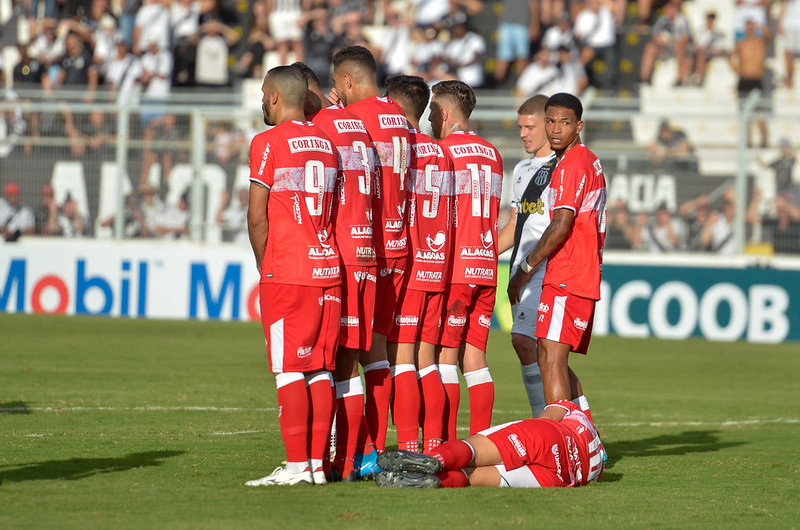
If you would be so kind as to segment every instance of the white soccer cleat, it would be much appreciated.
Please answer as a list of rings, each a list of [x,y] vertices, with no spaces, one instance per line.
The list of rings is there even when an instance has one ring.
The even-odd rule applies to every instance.
[[[325,473],[322,469],[315,470],[312,475],[313,477],[313,483],[316,485],[326,485],[328,482]]]
[[[271,474],[262,478],[248,481],[244,484],[247,486],[260,486],[283,485],[287,485],[306,484],[310,485],[314,483],[311,472],[307,469],[299,473],[292,473],[287,471],[282,467],[277,467]]]

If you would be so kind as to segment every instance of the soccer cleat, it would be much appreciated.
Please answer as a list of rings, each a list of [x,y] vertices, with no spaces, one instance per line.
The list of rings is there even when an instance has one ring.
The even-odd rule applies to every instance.
[[[286,485],[305,484],[310,485],[314,483],[312,474],[308,469],[299,473],[292,473],[279,466],[269,475],[260,479],[250,480],[245,483],[246,486],[259,486],[282,485]]]
[[[372,476],[380,471],[377,461],[378,455],[377,450],[375,450],[365,455],[359,454],[357,453],[354,460],[354,467],[357,471],[360,478],[371,478]]]
[[[319,468],[312,473],[313,481],[314,485],[326,485],[328,482],[325,473],[323,469]]]
[[[377,461],[378,466],[383,470],[388,471],[398,471],[424,473],[432,475],[438,473],[441,469],[441,462],[432,456],[414,452],[401,450],[391,450],[385,452],[378,456]]]
[[[389,471],[383,471],[375,475],[375,481],[377,485],[382,487],[411,488],[429,489],[441,487],[439,478],[435,475],[425,473],[413,472]]]

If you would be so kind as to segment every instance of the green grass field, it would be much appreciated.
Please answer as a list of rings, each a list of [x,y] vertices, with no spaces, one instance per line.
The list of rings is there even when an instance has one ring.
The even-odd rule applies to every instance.
[[[381,489],[370,482],[319,487],[247,488],[242,483],[269,473],[284,457],[278,429],[274,378],[268,373],[262,333],[259,324],[153,321],[0,314],[0,528],[274,528],[293,527],[403,528],[448,526],[566,528],[585,527],[692,527],[791,528],[800,526],[800,454],[796,444],[800,436],[800,346],[594,338],[589,357],[575,356],[573,366],[583,382],[609,456],[608,467],[600,484],[574,489],[526,490],[476,488],[425,491]],[[517,363],[507,335],[494,331],[489,342],[489,362],[496,385],[495,424],[524,416],[527,408]]]

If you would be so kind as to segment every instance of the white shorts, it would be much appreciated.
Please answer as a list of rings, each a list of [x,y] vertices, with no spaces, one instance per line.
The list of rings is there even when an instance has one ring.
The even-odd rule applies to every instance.
[[[511,470],[507,470],[503,464],[499,464],[495,466],[498,470],[501,476],[501,480],[500,487],[525,488],[540,488],[541,486],[528,466],[524,466]]]
[[[276,42],[281,42],[285,41],[298,40],[302,38],[302,33],[298,22],[301,12],[299,11],[280,11],[271,13],[269,22],[271,35]]]
[[[542,285],[544,274],[544,267],[539,267],[520,293],[520,301],[516,304],[511,306],[513,321],[511,332],[527,336],[531,338],[535,339],[536,324],[538,305],[542,290]]]
[[[800,28],[786,28],[784,35],[784,46],[785,50],[791,53],[796,54],[800,54]]]

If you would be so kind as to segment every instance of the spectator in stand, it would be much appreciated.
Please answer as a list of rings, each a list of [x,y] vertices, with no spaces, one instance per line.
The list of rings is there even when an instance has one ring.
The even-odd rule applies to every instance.
[[[541,46],[554,51],[563,46],[569,48],[571,52],[577,56],[580,51],[574,35],[570,16],[568,12],[564,12],[558,18],[555,24],[547,29],[542,37]]]
[[[40,6],[44,5],[43,14],[43,18],[56,18],[58,14],[58,0],[32,0],[29,2],[19,2],[23,7],[30,6],[30,10],[28,12],[29,30],[31,34],[35,34],[36,32],[37,25],[40,19],[39,15],[41,10]]]
[[[388,27],[384,38],[380,44],[381,50],[379,65],[379,85],[382,85],[385,79],[392,76],[402,74],[411,70],[411,57],[410,52],[412,45],[412,34],[405,12],[394,5],[390,5],[385,13],[385,19]],[[314,70],[319,74],[320,70]]]
[[[748,21],[753,21],[757,27],[764,27],[768,26],[769,18],[769,7],[773,0],[735,0],[734,22],[735,40],[737,41],[745,37],[746,31],[746,26]]]
[[[715,27],[716,17],[716,13],[712,11],[706,14],[706,22],[704,27],[698,31],[694,40],[695,54],[695,58],[694,69],[691,80],[693,85],[700,86],[704,85],[708,62],[713,59],[723,57],[727,58],[729,53],[725,46],[725,35]]]
[[[770,111],[769,104],[765,104],[767,87],[765,82],[767,71],[768,48],[771,40],[770,30],[765,26],[759,26],[752,20],[748,20],[745,25],[745,34],[736,44],[730,59],[731,66],[739,78],[737,89],[740,101],[745,100],[754,91],[758,89],[761,93],[761,101],[756,109],[762,111]],[[756,122],[761,138],[761,147],[765,148],[768,144],[768,138],[766,121],[760,117]],[[749,147],[753,144],[749,125],[747,134]]]
[[[42,88],[42,80],[45,73],[45,67],[35,58],[31,57],[28,53],[28,46],[18,44],[17,49],[20,55],[20,59],[13,69],[13,86],[17,89],[32,89],[37,90]],[[40,112],[29,110],[22,113],[22,119],[24,123],[29,124],[27,130],[29,138],[38,138],[40,135],[40,128],[39,124],[40,116]],[[24,141],[24,149],[27,155],[32,152],[32,143],[29,141]]]
[[[787,136],[779,141],[780,151],[779,155],[772,163],[766,163],[759,156],[758,161],[762,167],[771,169],[775,172],[776,194],[785,196],[790,202],[794,202],[797,197],[793,177],[794,168],[796,161],[795,153],[790,140]]]
[[[411,65],[415,74],[430,82],[432,78],[431,72],[435,71],[441,63],[444,52],[444,43],[438,39],[438,31],[434,26],[430,26],[417,31],[417,39],[419,39],[414,48],[411,58]]]
[[[363,15],[359,10],[352,10],[344,15],[343,33],[337,37],[334,47],[334,53],[339,50],[351,46],[362,46],[370,50],[373,56],[379,56],[380,52],[379,48],[373,47],[368,38],[364,32]]]
[[[65,36],[56,36],[57,23],[56,19],[48,18],[42,20],[35,37],[29,47],[28,52],[31,57],[42,65],[43,69],[43,74],[41,80],[43,90],[50,90],[57,81],[59,69],[59,65],[66,52]]]
[[[710,219],[710,203],[707,195],[703,194],[695,198],[685,202],[679,206],[678,212],[686,227],[686,246],[687,250],[695,252],[705,252],[710,250],[709,241],[703,236]]]
[[[0,233],[7,242],[15,241],[22,235],[30,235],[34,234],[35,228],[35,218],[32,209],[19,201],[20,189],[18,184],[12,181],[5,184],[3,189],[4,197],[0,199]]]
[[[60,68],[54,88],[59,89],[84,91],[86,101],[91,101],[98,85],[99,73],[92,61],[92,55],[85,47],[82,39],[77,33],[69,32],[66,38],[66,48],[67,52],[60,64]],[[82,156],[83,152],[81,145],[79,127],[71,110],[65,104],[62,108],[65,131],[71,141],[71,149],[74,156]]]
[[[242,77],[262,79],[264,75],[263,63],[266,52],[275,49],[275,42],[270,33],[269,14],[265,0],[256,0],[251,6],[249,26],[247,33],[246,49],[237,62],[233,72]]]
[[[451,75],[467,84],[474,89],[482,87],[484,82],[484,67],[483,62],[486,46],[484,39],[478,34],[467,29],[466,14],[462,16],[451,29],[450,41],[445,46],[443,57]]]
[[[222,225],[223,231],[223,241],[229,241],[249,247],[249,234],[247,224],[247,213],[249,201],[249,193],[247,187],[241,187],[236,191],[237,201],[232,201],[229,193],[225,189],[222,193],[220,201],[220,206],[216,214],[215,219],[218,224]]]
[[[132,102],[133,90],[139,81],[142,74],[142,67],[140,59],[131,53],[127,42],[122,34],[118,33],[114,39],[116,56],[109,62],[104,82],[105,85],[111,92],[116,93],[116,102],[120,104]]]
[[[691,72],[692,59],[689,53],[689,48],[691,44],[691,29],[688,21],[681,13],[681,0],[670,0],[664,7],[663,15],[659,17],[653,27],[652,36],[644,49],[641,62],[640,78],[641,82],[646,84],[650,83],[656,60],[666,53],[674,54],[678,67],[678,77],[675,86],[681,86],[685,85]]]
[[[753,225],[760,225],[763,229],[763,240],[771,243],[776,254],[800,254],[800,207],[790,202],[786,197],[779,195],[774,198],[774,214],[762,217],[759,213],[759,206],[761,202],[762,192],[758,187],[753,189],[753,199],[748,208],[747,215],[747,222]]]
[[[164,239],[187,239],[189,232],[188,190],[179,197],[177,204],[169,204],[159,212],[155,219],[155,223],[154,232],[155,236]]]
[[[589,79],[583,66],[579,60],[574,56],[569,48],[565,46],[560,46],[557,51],[557,59],[556,66],[560,73],[556,92],[565,92],[579,97],[589,84]]]
[[[437,30],[442,28],[442,24],[445,18],[449,15],[451,6],[449,0],[411,0],[414,10],[414,18],[418,28],[436,27]]]
[[[90,225],[87,219],[80,213],[77,202],[68,194],[60,210],[57,207],[50,210],[50,214],[47,221],[47,225],[51,235],[56,235],[69,238],[86,237],[90,235],[89,229]]]
[[[607,89],[613,87],[616,82],[616,25],[612,11],[599,0],[587,0],[576,18],[573,31],[576,39],[581,46],[579,58],[582,65],[587,69],[592,85],[600,88]]]
[[[109,7],[109,0],[91,0],[90,9],[79,19],[65,19],[60,22],[60,31],[70,31],[78,34],[83,40],[87,48],[91,50],[94,58],[95,65],[103,72],[103,66],[113,49],[112,39],[117,28],[117,20],[112,14]]]
[[[734,232],[735,208],[735,199],[732,188],[727,188],[725,191],[722,213],[715,210],[710,213],[709,217],[701,236],[701,247],[706,248],[715,253],[725,255],[734,255],[736,251]]]
[[[645,231],[644,236],[647,240],[647,246],[651,252],[669,252],[681,250],[684,246],[684,232],[682,224],[679,219],[674,219],[665,203],[661,203],[658,207],[653,222],[649,223]]]
[[[139,191],[141,198],[137,208],[141,214],[140,233],[141,237],[154,237],[156,225],[159,217],[165,209],[165,206],[159,197],[156,189],[151,183],[146,183],[141,186]]]
[[[37,209],[34,216],[35,220],[35,234],[45,236],[54,235],[54,232],[57,227],[48,223],[54,217],[53,212],[58,212],[58,206],[55,197],[54,189],[51,183],[47,182],[42,185],[40,192],[41,203]]]
[[[498,84],[505,81],[512,62],[517,75],[521,74],[529,62],[530,42],[538,40],[540,31],[538,2],[534,0],[520,0],[512,2],[504,2],[499,4],[502,8],[499,19],[496,65],[493,77]]]
[[[536,94],[543,94],[549,96],[557,92],[561,75],[559,68],[551,61],[552,52],[545,48],[541,48],[534,56],[534,62],[528,65],[519,77],[516,86],[516,95],[519,97],[530,97]]]
[[[142,0],[122,0],[122,7],[118,25],[124,39],[129,49],[133,50],[134,40],[134,31],[136,14],[142,5]]]
[[[278,60],[280,65],[286,65],[290,63],[289,56],[290,50],[294,55],[294,61],[304,61],[304,50],[302,44],[301,22],[300,18],[303,13],[306,2],[302,0],[266,0],[270,18],[270,33],[275,41],[277,50],[279,55]]]
[[[142,183],[148,180],[150,167],[158,157],[157,152],[153,151],[153,143],[163,139],[157,134],[167,134],[163,131],[174,130],[174,116],[164,112],[164,107],[170,95],[173,66],[172,53],[167,49],[160,48],[159,39],[152,39],[147,46],[147,51],[141,58],[141,71],[140,82],[144,88],[142,112],[140,116],[143,126],[142,138],[145,143],[142,155],[143,159],[142,170],[140,179]],[[162,166],[162,174],[169,175],[169,168]],[[157,146],[158,150],[163,146]]]
[[[171,20],[170,11],[164,4],[169,0],[143,0],[143,5],[136,13],[133,31],[133,39],[132,52],[138,56],[143,56],[154,41],[157,45],[159,50],[171,51],[170,34],[171,28],[170,24]]]
[[[631,220],[630,216],[626,203],[622,200],[617,200],[609,210],[604,247],[605,250],[631,250],[634,246],[634,242],[637,236],[635,226]]]
[[[327,16],[323,14],[311,17],[307,23],[304,35],[305,64],[317,74],[322,86],[327,87],[331,86],[333,82],[331,75],[333,54],[336,46],[336,36],[331,30]]]
[[[196,0],[174,0],[170,7],[170,25],[172,34],[171,43],[171,48],[174,60],[173,77],[173,86],[195,86],[194,78],[196,65],[197,45],[200,29],[200,23],[201,3]]]
[[[800,55],[800,0],[782,0],[781,5],[781,9],[778,18],[778,33],[783,36],[785,68],[784,84],[786,88],[792,88],[794,81],[794,62]]]
[[[693,148],[689,142],[685,132],[671,125],[667,119],[661,121],[656,139],[649,145],[648,150],[651,160],[656,163],[667,163],[683,161],[692,156],[693,152]]]

